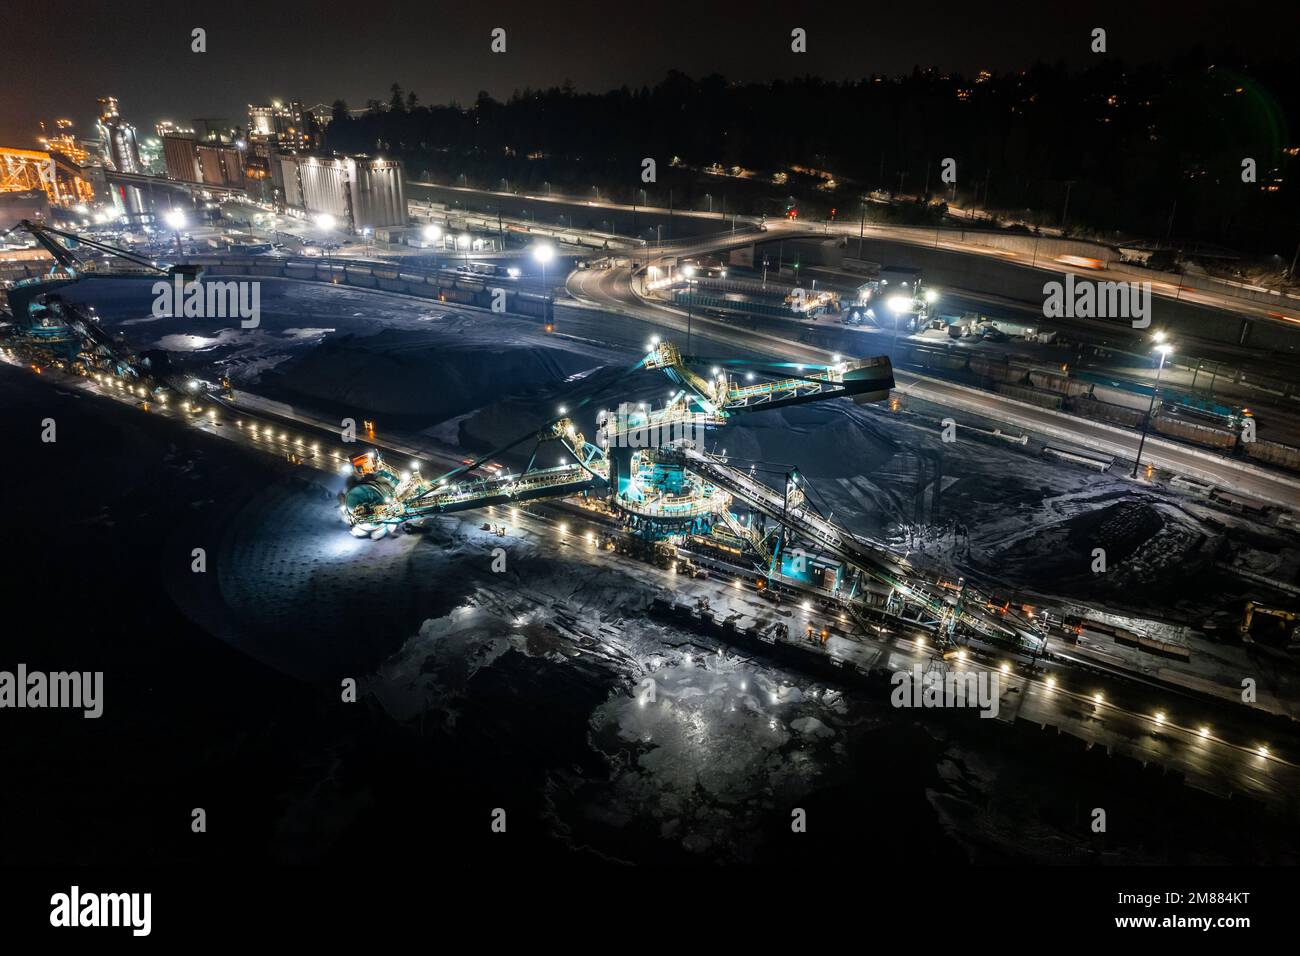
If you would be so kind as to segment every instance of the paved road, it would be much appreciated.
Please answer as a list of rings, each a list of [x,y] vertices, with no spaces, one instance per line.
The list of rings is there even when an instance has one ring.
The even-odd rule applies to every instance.
[[[953,227],[948,226],[948,236],[939,228],[933,237],[920,237],[914,227],[894,227],[886,225],[866,225],[850,221],[826,223],[792,222],[779,218],[768,221],[769,238],[795,238],[799,236],[832,235],[854,238],[861,236],[969,255],[993,258],[1057,275],[1069,270],[1065,267],[1035,253],[981,246],[970,239],[952,238]],[[1156,295],[1290,325],[1300,325],[1300,300],[1293,296],[1273,296],[1271,301],[1261,301],[1234,294],[1229,286],[1221,290],[1193,288],[1182,284],[1177,276],[1111,262],[1107,268],[1087,271],[1088,277],[1099,281],[1150,282]],[[464,187],[440,186],[436,188],[500,199],[507,198],[589,206],[614,211],[633,212],[634,206],[595,199],[477,190]],[[724,226],[732,220],[719,212],[673,209],[673,215],[713,221]],[[666,208],[638,206],[635,210],[645,213],[669,214]],[[753,224],[753,217],[735,217],[738,224]]]
[[[899,393],[965,413],[977,415],[1051,439],[1066,442],[1132,462],[1136,455],[1140,436],[1135,432],[1019,402],[1008,397],[897,369],[894,371]],[[1300,510],[1300,480],[1149,435],[1143,450],[1143,460],[1158,468],[1191,477],[1281,506]],[[684,334],[688,319],[683,311],[643,299],[634,291],[631,267],[624,266],[611,269],[577,271],[570,276],[566,287],[575,300],[585,306],[606,309]],[[712,339],[755,352],[811,363],[830,363],[832,352],[762,332],[748,330],[704,316],[691,316],[691,329]],[[717,249],[738,241],[729,237],[701,242],[700,248]]]

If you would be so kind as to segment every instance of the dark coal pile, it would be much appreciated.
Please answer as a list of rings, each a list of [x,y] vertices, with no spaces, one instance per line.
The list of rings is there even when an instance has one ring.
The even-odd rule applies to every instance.
[[[486,347],[480,342],[462,344],[420,331],[388,330],[367,338],[333,337],[312,351],[263,376],[261,391],[291,402],[306,399],[315,406],[342,411],[361,407],[408,427],[423,428],[489,403],[503,394],[525,392],[540,385],[553,384],[591,367],[591,359],[574,352],[548,348]]]

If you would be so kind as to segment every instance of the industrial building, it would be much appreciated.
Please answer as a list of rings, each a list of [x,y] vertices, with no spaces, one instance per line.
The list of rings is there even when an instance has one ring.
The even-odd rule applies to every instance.
[[[163,136],[163,153],[167,176],[177,181],[242,189],[245,185],[245,163],[243,151],[238,145],[221,142],[200,142],[192,130],[173,130]]]
[[[100,111],[97,124],[105,167],[121,173],[142,174],[146,172],[140,156],[135,129],[121,117],[116,97],[103,97],[98,100]],[[145,211],[145,202],[138,188],[124,185],[112,193],[128,215],[138,215]]]
[[[205,185],[224,186],[243,189],[244,185],[242,152],[236,145],[222,144],[198,144],[197,149],[201,179]]]
[[[320,145],[314,116],[297,101],[291,101],[286,105],[276,101],[270,105],[249,105],[248,110],[249,121],[248,128],[250,138],[268,143],[283,150],[296,151],[308,151]]]
[[[83,174],[82,168],[71,162],[61,152],[20,149],[0,147],[0,193],[26,193],[41,190],[47,198],[46,207],[50,204],[65,206],[92,201],[94,196],[93,186]]]
[[[192,130],[171,129],[162,135],[164,162],[167,176],[178,181],[196,183],[202,180],[196,139]]]
[[[140,157],[135,129],[121,118],[116,97],[103,97],[98,100],[100,111],[97,126],[100,136],[106,165],[119,172],[132,173],[142,173],[143,169]]]
[[[355,157],[325,157],[282,154],[277,157],[282,177],[283,200],[287,209],[308,215],[330,214],[351,231],[405,225],[407,220],[403,167],[401,161]]]

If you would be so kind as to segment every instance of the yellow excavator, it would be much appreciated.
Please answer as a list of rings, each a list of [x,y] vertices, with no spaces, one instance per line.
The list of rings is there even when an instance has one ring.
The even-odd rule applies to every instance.
[[[1300,612],[1267,606],[1255,601],[1247,601],[1238,630],[1244,642],[1253,643],[1255,639],[1254,630],[1264,630],[1264,634],[1259,635],[1272,638],[1281,637],[1288,648],[1300,647],[1300,635],[1296,624],[1300,621]],[[1255,619],[1256,615],[1263,615],[1273,619],[1265,630],[1256,628]]]

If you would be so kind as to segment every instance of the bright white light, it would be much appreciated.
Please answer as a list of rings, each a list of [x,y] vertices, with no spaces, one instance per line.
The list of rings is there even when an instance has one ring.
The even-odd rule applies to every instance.
[[[895,295],[886,300],[886,306],[896,313],[906,313],[911,311],[913,306],[913,301],[909,296],[903,295]]]
[[[183,210],[173,208],[164,213],[164,220],[169,227],[175,230],[178,230],[185,227],[187,220],[186,216]]]
[[[424,226],[422,232],[423,238],[430,241],[434,241],[441,237],[442,231],[438,225],[434,224],[429,224]]]
[[[688,278],[694,276],[696,271],[694,266],[686,265],[688,266],[683,267],[683,272]]]
[[[1155,347],[1155,350],[1163,355],[1169,355],[1173,350],[1173,346],[1170,344],[1160,344]]]
[[[932,289],[927,289],[924,293],[924,298],[927,303],[931,303],[936,302],[939,296],[938,292]]]
[[[326,213],[320,213],[315,219],[317,225],[321,230],[328,231],[333,230],[336,226],[336,219],[332,214]]]
[[[550,244],[542,243],[533,247],[532,254],[535,260],[539,263],[543,265],[547,264],[553,260],[555,255],[555,250]]]

